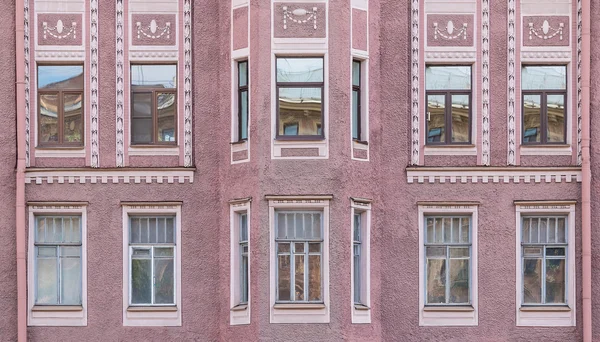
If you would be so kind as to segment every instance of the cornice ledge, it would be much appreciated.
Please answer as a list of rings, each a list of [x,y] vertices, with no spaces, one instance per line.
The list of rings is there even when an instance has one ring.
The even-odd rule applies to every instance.
[[[569,183],[574,181],[581,182],[582,175],[580,167],[407,167],[406,171],[408,183],[473,183],[518,183],[522,182],[527,183],[556,183],[565,182]]]
[[[95,184],[116,184],[120,183],[147,184],[156,183],[160,184],[165,183],[169,184],[178,183],[193,183],[194,179],[195,168],[174,167],[176,168],[27,168],[25,172],[25,184],[51,184],[55,183],[62,184],[66,183],[71,184],[77,183],[82,184],[90,183]]]

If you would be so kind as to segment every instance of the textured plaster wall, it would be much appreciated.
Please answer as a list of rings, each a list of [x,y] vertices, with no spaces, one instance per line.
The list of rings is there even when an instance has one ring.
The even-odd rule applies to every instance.
[[[2,206],[0,217],[0,235],[3,241],[2,248],[0,248],[0,281],[0,312],[4,313],[0,317],[0,341],[15,341],[17,337],[17,294],[16,275],[15,218],[15,188],[16,142],[15,99],[15,22],[14,17],[15,9],[14,1],[3,1],[0,13],[0,32],[6,32],[3,42],[3,46],[0,50],[0,76],[0,82],[3,90],[0,94],[0,128],[0,140],[4,142],[0,155],[0,202]]]

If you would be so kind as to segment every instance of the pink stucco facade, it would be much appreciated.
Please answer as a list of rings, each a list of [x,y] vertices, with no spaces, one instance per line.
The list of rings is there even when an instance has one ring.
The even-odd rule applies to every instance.
[[[600,123],[594,114],[600,103],[594,82],[591,86],[591,184],[582,175],[582,130],[586,104],[581,104],[579,76],[588,72],[592,80],[600,77],[598,38],[600,3],[591,1],[591,70],[577,67],[581,57],[578,6],[587,0],[572,0],[543,9],[545,1],[468,1],[444,2],[424,0],[204,1],[175,0],[145,5],[143,1],[74,1],[71,7],[38,0],[1,1],[4,9],[0,14],[0,27],[5,43],[0,52],[0,80],[4,87],[0,119],[4,144],[0,150],[1,227],[0,274],[0,341],[15,341],[24,335],[31,341],[491,341],[583,341],[586,328],[594,332],[590,341],[600,340],[600,275],[597,266],[600,244],[596,229],[600,216],[600,163],[595,142],[600,140]],[[307,323],[301,314],[291,323],[277,323],[273,316],[272,229],[272,196],[286,196],[292,201],[326,197],[328,205],[328,295],[326,323]],[[85,325],[35,324],[28,301],[34,274],[17,266],[18,256],[32,264],[31,256],[18,254],[19,233],[26,233],[25,251],[32,252],[30,217],[42,208],[86,207],[86,280]],[[128,321],[125,248],[126,206],[156,208],[173,205],[180,208],[180,299],[175,309],[181,320],[169,326]],[[457,207],[476,207],[477,242],[473,251],[476,294],[462,312],[474,312],[475,320],[457,325],[421,318],[427,310],[420,297],[424,276],[422,212],[447,215]],[[565,297],[575,298],[559,308],[569,319],[552,324],[541,308],[542,323],[523,324],[518,286],[521,268],[518,211],[533,207],[532,214],[567,215],[574,222],[568,273],[574,280]],[[324,57],[324,138],[313,141],[276,140],[275,59],[282,56]],[[80,148],[38,148],[37,65],[84,65],[84,146]],[[176,64],[176,120],[174,145],[132,145],[131,65]],[[567,65],[565,124],[565,144],[530,146],[523,143],[520,74],[522,65]],[[426,67],[432,65],[471,65],[470,142],[461,146],[434,146],[427,143]],[[231,303],[232,281],[232,201],[247,199],[250,229],[248,322],[236,325]],[[369,203],[369,321],[358,323],[353,302],[352,215],[355,202]],[[248,60],[248,139],[237,139],[239,107],[237,62]],[[77,38],[62,44],[57,37],[42,43],[43,27],[38,18],[77,22]],[[361,61],[361,139],[352,137],[352,60]],[[592,271],[588,275],[583,261],[585,186],[591,187],[591,217]],[[545,19],[552,29],[564,21],[562,37],[529,39],[530,23],[543,35]],[[25,32],[19,31],[13,13],[29,8]],[[24,187],[26,215],[19,220],[18,186]],[[584,296],[588,277],[591,281],[591,312],[585,311]],[[26,163],[21,185],[15,168],[17,158]],[[15,96],[14,83],[25,85],[22,104]],[[17,272],[25,272],[27,285],[17,286]],[[464,27],[466,38],[446,39]],[[16,51],[18,39],[24,41],[26,51]],[[20,304],[26,304],[24,317],[17,314]],[[434,34],[434,21],[444,36]],[[146,34],[138,33],[137,21]]]

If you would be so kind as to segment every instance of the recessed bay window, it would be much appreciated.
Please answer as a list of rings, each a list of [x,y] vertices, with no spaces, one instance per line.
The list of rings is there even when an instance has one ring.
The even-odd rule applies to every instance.
[[[37,74],[38,80],[38,145],[42,147],[64,147],[83,146],[84,80],[83,65],[39,65]]]
[[[238,72],[237,78],[238,82],[238,133],[238,141],[248,140],[248,107],[249,103],[248,99],[248,60],[237,62]]]
[[[521,74],[522,88],[522,144],[565,144],[567,133],[567,113],[566,109],[567,95],[567,66],[551,66],[523,66]]]
[[[471,66],[445,66],[431,65],[426,67],[426,76],[425,74],[427,107],[426,114],[426,145],[458,145],[471,143],[471,119],[472,114],[471,97],[472,90],[471,75]]]
[[[173,145],[177,143],[177,66],[173,64],[165,65],[154,64],[150,65],[138,65],[131,65],[131,140],[131,145]]]
[[[323,125],[324,119],[323,115],[324,111],[323,103],[324,91],[324,62],[322,57],[276,57],[276,64],[277,132],[276,139],[304,140],[324,139]]]
[[[352,139],[360,141],[364,140],[362,136],[362,122],[362,118],[361,96],[362,98],[361,81],[362,76],[361,74],[362,62],[358,60],[353,60],[352,67]]]

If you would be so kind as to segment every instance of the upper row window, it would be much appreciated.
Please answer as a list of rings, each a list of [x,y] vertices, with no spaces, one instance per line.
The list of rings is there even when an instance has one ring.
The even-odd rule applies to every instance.
[[[177,144],[177,65],[131,65],[131,145],[172,145]]]
[[[522,85],[522,113],[523,120],[522,124],[523,128],[522,138],[523,144],[562,144],[566,143],[566,110],[567,88],[566,66],[523,66],[521,75]]]
[[[70,146],[74,147],[83,145],[83,110],[84,98],[83,65],[38,65],[38,75],[38,144],[43,147],[54,146]]]
[[[426,71],[426,78],[427,118],[426,122],[427,144],[431,145],[452,144],[471,144],[471,94],[472,90],[471,73],[471,66],[427,66]]]
[[[324,138],[323,126],[324,118],[323,102],[324,92],[324,70],[322,57],[305,57],[283,58],[279,57],[276,62],[276,71],[277,77],[276,82],[277,100],[277,139],[284,139],[307,140]]]

